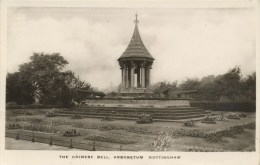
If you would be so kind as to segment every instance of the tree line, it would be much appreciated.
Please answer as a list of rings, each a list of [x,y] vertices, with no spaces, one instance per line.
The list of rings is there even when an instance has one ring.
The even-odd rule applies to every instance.
[[[90,84],[80,80],[71,70],[65,70],[65,68],[68,63],[59,53],[48,54],[42,53],[33,53],[29,62],[20,65],[18,71],[13,73],[8,73],[6,79],[6,103],[12,102],[23,105],[30,104],[38,102],[44,105],[53,105],[70,106],[72,102],[79,102],[86,98],[86,93],[79,91],[94,91],[94,88]],[[234,101],[255,101],[256,97],[256,74],[255,72],[244,78],[241,74],[241,69],[238,67],[234,67],[225,73],[217,76],[211,75],[199,79],[195,78],[186,80],[180,84],[176,81],[172,82],[162,81],[164,82],[159,82],[151,86],[151,89],[156,97],[164,97],[171,98],[178,97],[178,94],[182,92],[196,91],[189,95],[192,99],[197,100],[218,101],[224,98]]]
[[[71,70],[65,70],[65,66],[69,63],[58,53],[49,54],[41,53],[32,53],[34,54],[30,57],[30,61],[19,66],[19,68],[17,72],[7,74],[6,83],[6,102],[12,102],[23,105],[30,104],[34,103],[35,101],[40,103],[44,105],[54,105],[69,106],[73,101],[80,102],[83,94],[79,92],[79,89],[87,90],[91,90],[93,89],[90,84],[80,80]]]
[[[195,78],[193,79],[188,79],[183,82],[179,84],[175,81],[173,82],[169,82],[165,81],[154,84],[151,88],[157,96],[166,97],[176,97],[178,92],[193,91],[197,91],[190,94],[190,97],[195,100],[212,101],[226,100],[235,101],[255,101],[256,97],[256,73],[254,72],[246,77],[242,76],[240,67],[235,67],[230,69],[225,73],[217,76],[211,75],[204,77],[200,79]]]

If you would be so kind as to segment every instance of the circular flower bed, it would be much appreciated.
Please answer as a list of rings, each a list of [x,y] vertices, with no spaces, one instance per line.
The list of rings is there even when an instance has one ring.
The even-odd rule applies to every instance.
[[[139,115],[136,121],[137,123],[142,124],[146,124],[153,123],[153,119],[151,115],[147,114],[142,113],[144,114]]]

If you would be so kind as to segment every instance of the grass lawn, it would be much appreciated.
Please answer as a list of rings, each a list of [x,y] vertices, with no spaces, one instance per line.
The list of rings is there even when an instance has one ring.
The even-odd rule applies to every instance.
[[[239,120],[231,119],[227,121],[219,121],[215,124],[207,124],[199,122],[193,127],[186,127],[183,123],[175,122],[155,122],[151,124],[138,124],[134,121],[121,120],[107,121],[103,121],[100,119],[89,118],[77,119],[73,119],[64,116],[50,117],[45,117],[46,110],[7,110],[7,125],[11,123],[19,123],[20,125],[33,124],[33,118],[42,119],[40,125],[50,125],[50,123],[54,124],[54,128],[59,132],[55,133],[40,133],[34,130],[35,137],[41,137],[50,138],[51,135],[55,139],[67,141],[66,143],[59,145],[69,146],[70,142],[69,142],[72,138],[74,147],[81,147],[84,145],[79,142],[87,144],[82,148],[89,150],[93,150],[93,136],[95,139],[95,149],[108,151],[111,150],[119,150],[121,144],[123,149],[123,150],[138,151],[151,151],[153,142],[160,136],[159,132],[169,133],[169,138],[166,147],[168,151],[190,151],[191,148],[198,148],[202,151],[253,151],[255,144],[255,129],[249,129],[245,128],[243,132],[231,137],[222,137],[222,142],[214,142],[206,140],[204,137],[197,137],[186,135],[176,137],[170,132],[175,131],[179,132],[184,130],[187,131],[199,131],[207,134],[229,129],[231,127],[239,125],[244,125],[250,123],[255,122],[255,113],[247,113],[247,117]],[[63,136],[64,132],[70,129],[76,129],[82,136],[68,137]],[[6,129],[6,133],[17,133],[18,130],[22,134],[32,135],[32,131],[25,130],[21,129]],[[33,115],[27,116],[22,115],[22,111],[32,112]],[[42,141],[48,143],[48,138]],[[15,149],[14,145],[11,149]],[[6,147],[8,150],[8,143]]]

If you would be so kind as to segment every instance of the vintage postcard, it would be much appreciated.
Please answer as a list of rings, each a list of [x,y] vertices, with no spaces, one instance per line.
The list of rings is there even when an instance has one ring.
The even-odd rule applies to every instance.
[[[145,1],[29,1],[11,0],[1,2],[1,111],[0,164],[6,165],[55,164],[123,164],[166,164],[231,165],[259,165],[259,96],[257,92],[259,85],[259,27],[259,2],[255,0],[229,1]]]

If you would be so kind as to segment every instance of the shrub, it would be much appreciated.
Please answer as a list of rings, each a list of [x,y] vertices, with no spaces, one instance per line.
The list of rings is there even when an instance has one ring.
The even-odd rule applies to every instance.
[[[55,117],[57,115],[55,109],[53,108],[54,109],[50,109],[46,114],[47,117]]]
[[[192,120],[190,120],[185,122],[184,121],[184,126],[192,127],[196,126],[196,122]]]
[[[78,133],[76,129],[72,129],[65,131],[66,132],[62,135],[64,136],[71,137],[77,136],[81,136],[80,135],[79,131]]]
[[[236,112],[235,113],[233,112],[229,112],[227,118],[230,119],[235,119],[239,120],[240,118],[240,113]]]
[[[144,114],[139,115],[136,121],[136,122],[140,124],[144,124],[153,123],[153,119],[151,115],[147,114],[142,113]]]

